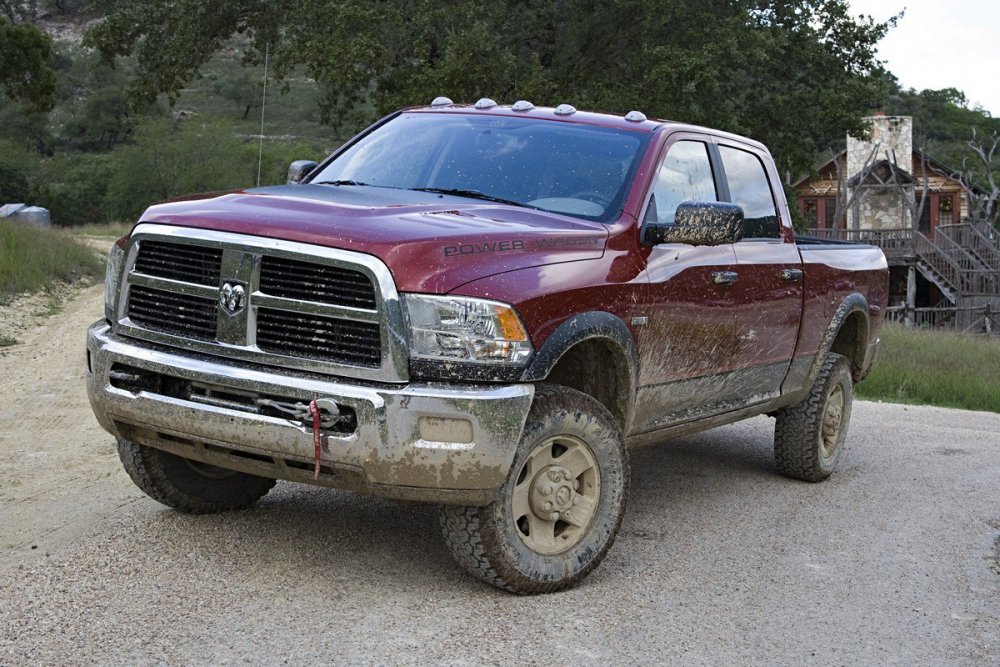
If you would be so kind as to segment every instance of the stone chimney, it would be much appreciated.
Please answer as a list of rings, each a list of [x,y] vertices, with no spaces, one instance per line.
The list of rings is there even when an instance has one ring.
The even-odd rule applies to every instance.
[[[871,135],[869,140],[860,140],[850,136],[847,137],[847,178],[854,177],[868,162],[869,166],[882,160],[894,161],[893,156],[897,165],[908,173],[912,170],[912,154],[913,146],[912,133],[913,125],[911,116],[888,116],[881,113],[864,118],[871,125]],[[872,158],[873,148],[876,152]]]
[[[869,140],[861,140],[847,136],[847,163],[846,176],[849,181],[860,173],[866,166],[871,167],[886,160],[908,174],[912,172],[912,116],[887,116],[883,114],[877,114],[864,119],[870,123],[871,131]],[[847,212],[847,222],[850,229],[893,229],[914,227],[910,205],[914,198],[914,187],[911,183],[902,186],[902,192],[897,186],[858,186],[865,188],[861,193],[848,188],[848,197],[853,203]]]

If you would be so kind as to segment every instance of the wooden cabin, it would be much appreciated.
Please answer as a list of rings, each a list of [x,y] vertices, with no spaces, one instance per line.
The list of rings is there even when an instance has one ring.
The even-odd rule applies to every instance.
[[[955,171],[915,149],[910,154],[908,174],[900,174],[900,179],[909,182],[918,198],[915,204],[920,205],[925,171],[927,176],[926,202],[923,206],[918,228],[922,233],[933,236],[938,225],[958,224],[969,216],[969,198],[960,182],[952,176]],[[815,174],[804,177],[793,184],[796,194],[796,205],[800,214],[809,221],[809,227],[822,230],[851,228],[866,229],[878,228],[880,221],[873,216],[859,215],[849,221],[851,211],[843,210],[839,220],[835,219],[837,210],[837,198],[843,181],[847,185],[848,178],[838,176],[846,173],[846,150],[817,167]],[[868,180],[887,182],[886,190],[898,197],[898,191],[893,177],[885,172],[896,167],[887,160],[881,160],[873,165]]]
[[[877,115],[867,119],[871,124],[871,135],[866,141],[848,137],[847,148],[817,167],[815,172],[794,182],[797,211],[808,221],[809,235],[832,239],[866,242],[882,247],[890,266],[889,318],[911,325],[926,327],[950,327],[972,332],[1000,332],[1000,233],[990,224],[969,220],[971,204],[968,193],[953,170],[913,147],[911,117]]]

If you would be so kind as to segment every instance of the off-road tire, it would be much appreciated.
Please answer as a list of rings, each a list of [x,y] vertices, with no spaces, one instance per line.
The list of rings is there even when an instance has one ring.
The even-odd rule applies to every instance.
[[[226,470],[191,461],[165,451],[138,444],[119,438],[117,442],[118,453],[124,468],[136,485],[152,499],[184,513],[203,514],[240,510],[250,507],[267,493],[275,485],[276,480],[240,472]]]
[[[843,450],[849,424],[853,399],[853,384],[848,360],[842,355],[829,353],[824,360],[822,367],[808,395],[800,402],[776,413],[774,448],[776,467],[783,475],[803,481],[818,482],[825,480],[832,473]],[[836,409],[840,401],[835,398],[838,392],[843,397],[838,429],[831,445],[828,433],[824,433],[824,421],[830,418],[829,412]]]
[[[460,566],[473,576],[495,586],[517,594],[549,593],[573,587],[598,566],[613,543],[624,515],[630,480],[628,453],[619,426],[613,416],[596,400],[578,391],[562,387],[540,385],[536,390],[532,407],[510,471],[495,500],[485,507],[442,506],[440,522],[447,547]],[[526,483],[521,470],[527,470],[526,461],[551,439],[568,436],[587,448],[596,464],[587,474],[600,479],[589,527],[578,529],[579,539],[564,552],[545,554],[533,550],[519,531],[512,505],[516,486]]]

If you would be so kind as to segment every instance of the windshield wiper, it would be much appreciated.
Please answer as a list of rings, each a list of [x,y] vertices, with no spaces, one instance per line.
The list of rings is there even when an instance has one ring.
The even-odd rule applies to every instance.
[[[417,191],[449,195],[464,197],[499,203],[521,207],[528,207],[527,204],[486,194],[476,190],[468,189],[434,188],[410,188]]]
[[[375,187],[371,184],[347,179],[338,179],[340,180],[322,181],[311,181],[310,184],[332,185],[337,186],[364,186]]]

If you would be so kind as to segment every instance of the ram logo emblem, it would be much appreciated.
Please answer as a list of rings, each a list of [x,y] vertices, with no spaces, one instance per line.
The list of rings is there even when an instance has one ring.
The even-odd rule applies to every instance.
[[[220,289],[220,302],[224,310],[231,315],[235,315],[242,311],[246,304],[246,290],[244,285],[236,282],[225,282]]]

